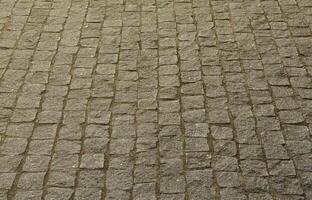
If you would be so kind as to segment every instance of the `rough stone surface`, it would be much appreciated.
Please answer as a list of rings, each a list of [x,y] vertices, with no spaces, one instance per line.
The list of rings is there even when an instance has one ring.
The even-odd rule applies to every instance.
[[[308,200],[312,199],[312,32],[312,0],[0,0],[0,200],[197,200]]]

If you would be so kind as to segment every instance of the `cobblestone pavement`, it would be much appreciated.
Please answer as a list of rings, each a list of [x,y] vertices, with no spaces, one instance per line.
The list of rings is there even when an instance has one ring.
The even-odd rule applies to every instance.
[[[312,200],[312,147],[311,143],[312,113],[312,0],[0,0],[0,200],[7,200],[206,200]]]

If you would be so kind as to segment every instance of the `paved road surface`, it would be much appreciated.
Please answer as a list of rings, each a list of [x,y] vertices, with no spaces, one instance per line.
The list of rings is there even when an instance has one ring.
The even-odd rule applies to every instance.
[[[0,0],[0,200],[8,200],[184,200],[312,200],[312,154],[311,150],[312,92],[312,0]]]

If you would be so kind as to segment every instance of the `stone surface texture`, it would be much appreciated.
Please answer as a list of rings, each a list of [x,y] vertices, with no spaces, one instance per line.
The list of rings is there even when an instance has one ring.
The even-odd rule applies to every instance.
[[[0,200],[312,200],[312,0],[0,0]]]

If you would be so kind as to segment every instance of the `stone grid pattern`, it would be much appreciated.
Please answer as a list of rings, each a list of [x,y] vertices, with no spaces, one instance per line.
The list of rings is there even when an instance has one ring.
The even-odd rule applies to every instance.
[[[215,200],[312,200],[312,154],[311,150],[312,98],[312,0],[0,0],[0,200]]]

